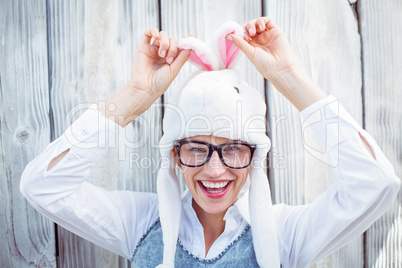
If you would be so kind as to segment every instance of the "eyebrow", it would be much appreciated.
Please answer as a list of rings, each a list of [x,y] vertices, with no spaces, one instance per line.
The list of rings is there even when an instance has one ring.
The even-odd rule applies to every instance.
[[[208,141],[206,141],[200,140],[196,138],[195,139],[189,138],[183,138],[185,139],[181,139],[181,141],[192,141],[203,142],[211,144],[213,144]],[[228,141],[221,143],[215,145],[220,145],[230,143],[246,143],[248,142],[244,142],[240,140],[228,140]]]

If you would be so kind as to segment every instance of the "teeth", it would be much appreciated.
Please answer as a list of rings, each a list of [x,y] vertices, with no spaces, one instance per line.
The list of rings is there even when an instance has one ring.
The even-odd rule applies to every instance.
[[[203,186],[207,187],[208,188],[220,188],[224,187],[228,185],[229,181],[223,182],[217,182],[215,183],[207,181],[202,181]]]
[[[208,191],[209,193],[213,193],[213,194],[222,192],[223,190],[219,191]]]

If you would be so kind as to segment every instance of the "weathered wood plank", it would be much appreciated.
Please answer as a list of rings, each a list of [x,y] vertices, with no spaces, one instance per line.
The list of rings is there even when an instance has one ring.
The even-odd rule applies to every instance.
[[[217,1],[211,0],[199,1],[161,0],[161,11],[162,29],[170,35],[179,39],[189,35],[192,35],[204,41],[211,35],[217,27],[228,21],[234,21],[242,24],[254,18],[261,16],[262,12],[261,7],[261,1],[254,0],[252,1],[241,0],[231,1],[227,0],[223,1]],[[238,65],[242,72],[244,80],[259,91],[264,98],[264,81],[262,77],[249,61],[243,56]],[[171,90],[169,90],[197,68],[187,63],[183,68],[178,76],[164,95],[164,101],[167,103]],[[182,191],[186,187],[182,179],[180,179]],[[181,174],[177,169],[176,173]]]
[[[366,130],[371,133],[387,157],[393,165],[397,176],[402,177],[402,145],[401,134],[402,112],[400,103],[402,99],[402,54],[400,48],[402,41],[402,33],[400,29],[402,22],[402,1],[369,1],[358,1],[359,9],[363,51],[362,57],[364,68],[363,76],[364,80],[365,116]],[[402,267],[402,213],[401,209],[402,199],[402,192],[400,191],[397,199],[387,213],[376,222],[366,233],[366,253],[365,260],[368,267]]]
[[[50,141],[50,130],[48,114],[49,108],[47,54],[46,1],[38,1],[34,3],[23,1],[0,1],[0,34],[1,38],[0,67],[0,131],[0,230],[0,262],[2,267],[56,267],[54,229],[54,224],[42,216],[29,205],[19,191],[20,178],[26,164],[41,152]]]
[[[85,49],[85,92],[89,101],[106,101],[126,84],[129,80],[135,52],[145,29],[159,26],[158,4],[156,0],[150,1],[140,0],[134,1],[122,0],[116,3],[112,1],[105,1],[101,4],[97,1],[86,2]],[[125,133],[119,137],[118,146],[109,151],[116,156],[113,161],[118,168],[118,181],[112,182],[117,179],[116,174],[106,174],[98,182],[110,189],[114,188],[141,191],[156,191],[156,178],[158,167],[153,163],[149,165],[150,159],[159,160],[159,152],[157,148],[161,133],[161,123],[160,99],[151,108],[125,128]],[[110,154],[100,162],[98,171],[104,174],[108,172],[110,163]],[[104,15],[99,17],[100,12]]]
[[[336,96],[357,121],[361,123],[361,83],[360,42],[358,32],[357,22],[347,1],[318,1],[265,1],[266,12],[283,30],[287,36],[301,65],[318,85],[327,93]],[[270,155],[270,174],[275,202],[297,205],[311,202],[333,182],[333,172],[330,167],[306,152],[302,143],[302,132],[299,112],[280,94],[270,84],[267,90],[269,106],[271,133],[273,145]],[[359,267],[363,266],[362,243],[362,238],[358,238],[355,242],[326,259],[321,261],[314,266],[318,267]],[[314,148],[314,143],[308,145]]]
[[[122,0],[117,2],[113,1],[49,1],[49,28],[51,44],[50,48],[52,72],[51,102],[55,120],[55,137],[59,136],[84,110],[91,103],[101,104],[106,101],[128,82],[134,54],[144,29],[158,25],[157,1],[132,1]],[[155,184],[157,167],[135,162],[136,156],[142,159],[158,159],[158,152],[154,145],[159,139],[161,133],[159,125],[160,115],[158,108],[153,108],[125,128],[125,132],[120,136],[118,141],[95,166],[89,181],[108,190],[124,190],[155,191]],[[125,259],[92,244],[78,237],[59,227],[59,266],[64,267],[127,267],[129,263]],[[146,142],[137,144],[142,139]]]

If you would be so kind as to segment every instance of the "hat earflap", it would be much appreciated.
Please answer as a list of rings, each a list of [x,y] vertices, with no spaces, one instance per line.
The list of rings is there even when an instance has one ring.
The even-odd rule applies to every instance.
[[[251,182],[249,194],[249,203],[250,219],[254,248],[256,255],[257,261],[260,267],[273,268],[280,267],[280,261],[277,236],[272,205],[271,194],[267,177],[262,168],[254,168],[250,169],[250,178]],[[267,153],[263,151],[259,152],[259,158],[264,159],[263,153]]]
[[[167,158],[169,161],[169,167],[161,168],[158,174],[157,181],[157,192],[158,196],[160,221],[163,232],[163,242],[164,246],[163,255],[163,263],[156,267],[174,267],[176,245],[178,237],[182,207],[181,200],[181,194],[178,179],[175,170],[175,162],[174,155],[172,150],[166,150],[162,156]]]

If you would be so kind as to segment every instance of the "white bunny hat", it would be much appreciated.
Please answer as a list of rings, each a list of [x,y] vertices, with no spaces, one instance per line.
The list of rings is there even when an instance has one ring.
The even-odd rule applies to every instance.
[[[179,49],[193,49],[189,60],[202,69],[192,74],[174,89],[166,108],[163,123],[164,133],[160,141],[161,158],[169,160],[170,165],[160,169],[157,180],[157,190],[159,201],[159,211],[163,234],[164,251],[163,256],[163,263],[157,267],[174,267],[176,245],[178,237],[182,208],[179,184],[175,170],[175,160],[173,152],[173,142],[177,140],[198,135],[210,135],[252,143],[257,145],[249,175],[251,183],[248,195],[243,196],[248,203],[249,211],[240,211],[244,219],[248,220],[251,226],[254,248],[258,263],[262,267],[280,267],[277,237],[273,216],[271,197],[268,180],[263,168],[270,145],[270,139],[265,135],[266,128],[265,119],[266,105],[258,92],[241,80],[240,70],[232,69],[238,59],[239,49],[224,37],[228,34],[232,33],[244,36],[243,28],[235,22],[228,22],[220,27],[214,34],[211,46],[193,37],[183,38],[179,43]]]

